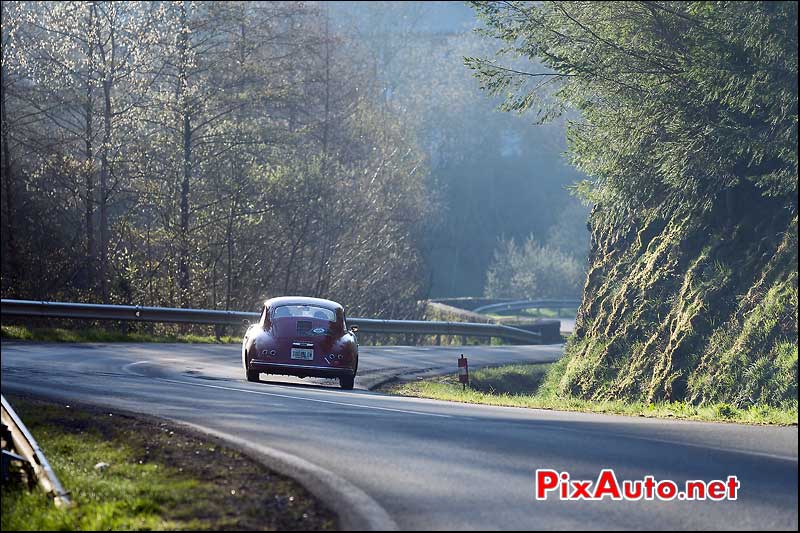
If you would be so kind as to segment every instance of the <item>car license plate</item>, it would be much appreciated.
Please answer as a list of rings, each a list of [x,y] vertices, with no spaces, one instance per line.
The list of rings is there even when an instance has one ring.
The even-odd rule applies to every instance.
[[[298,360],[313,360],[314,356],[313,349],[295,348],[291,348],[291,359]]]

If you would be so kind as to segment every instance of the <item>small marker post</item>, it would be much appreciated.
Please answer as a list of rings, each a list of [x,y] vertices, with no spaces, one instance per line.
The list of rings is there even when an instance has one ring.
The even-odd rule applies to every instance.
[[[468,361],[462,353],[458,360],[459,374],[459,380],[463,386],[464,391],[469,383]]]

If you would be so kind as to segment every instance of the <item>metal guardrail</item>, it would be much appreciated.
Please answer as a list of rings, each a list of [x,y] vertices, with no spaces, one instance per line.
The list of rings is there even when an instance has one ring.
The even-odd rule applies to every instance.
[[[482,305],[490,305],[500,303],[505,303],[519,300],[519,298],[499,298],[477,297],[455,297],[433,298],[429,298],[428,301],[448,305],[470,311]]]
[[[4,316],[24,316],[100,320],[144,321],[157,322],[220,325],[240,325],[257,321],[261,313],[250,312],[112,305],[1,299],[0,304],[0,314]],[[369,319],[351,317],[347,319],[348,324],[358,326],[360,331],[367,333],[390,334],[453,335],[477,337],[497,337],[516,342],[540,343],[541,333],[503,325],[459,322]]]
[[[2,403],[2,424],[6,426],[10,432],[14,448],[22,458],[28,462],[32,468],[38,483],[45,491],[49,495],[54,498],[56,506],[70,506],[71,502],[68,492],[64,490],[41,449],[18,415],[7,401],[4,396],[0,395],[0,399]]]
[[[189,309],[77,303],[1,299],[0,304],[0,314],[11,316],[31,316],[99,320],[119,320],[219,325],[240,325],[245,321],[259,320],[259,313],[197,309]]]
[[[359,332],[392,334],[393,333],[407,333],[429,335],[454,335],[476,337],[496,337],[519,342],[533,342],[537,343],[541,341],[541,333],[503,325],[460,322],[398,320],[389,320],[354,318],[349,318],[348,324],[359,326]]]
[[[571,308],[576,308],[580,306],[580,300],[576,299],[552,299],[548,300],[521,300],[481,306],[471,311],[478,313],[489,313],[496,312],[515,311],[534,308],[552,308],[556,309]]]

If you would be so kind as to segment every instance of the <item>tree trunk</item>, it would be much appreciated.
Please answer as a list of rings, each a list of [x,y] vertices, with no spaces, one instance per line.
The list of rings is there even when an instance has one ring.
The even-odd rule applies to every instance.
[[[96,255],[96,248],[94,230],[94,198],[93,125],[94,103],[92,75],[92,68],[94,53],[94,40],[90,38],[88,42],[88,62],[86,84],[86,99],[84,107],[85,115],[85,131],[84,136],[86,165],[85,170],[85,219],[86,241],[86,280],[88,289],[93,290],[95,285]],[[88,10],[88,27],[92,29],[95,25],[95,5]]]
[[[103,303],[108,303],[109,297],[108,252],[109,244],[108,211],[107,207],[109,192],[108,188],[109,166],[109,149],[111,142],[111,118],[112,114],[111,91],[112,85],[111,74],[108,73],[103,83],[104,101],[104,136],[101,153],[100,192],[99,196],[100,220],[99,275]]]
[[[188,86],[188,25],[187,2],[182,2],[181,7],[181,31],[179,37],[180,69],[179,88],[179,100],[181,108],[183,126],[183,173],[180,198],[179,259],[179,281],[181,305],[185,307],[189,304],[190,272],[189,259],[189,208],[190,182],[192,170],[191,164],[192,154],[192,136],[190,112],[187,90]]]
[[[225,309],[230,310],[231,306],[232,280],[233,276],[232,269],[234,250],[233,225],[236,207],[236,203],[234,199],[230,205],[228,222],[226,230],[227,271],[226,280],[226,304]]]
[[[0,98],[0,112],[2,123],[2,157],[3,161],[2,172],[3,194],[6,204],[6,225],[3,229],[6,239],[7,247],[3,254],[7,267],[7,271],[3,273],[8,276],[9,286],[14,286],[19,270],[18,264],[19,256],[16,234],[16,182],[11,157],[8,137],[9,133],[9,125],[7,115],[7,92],[6,88],[7,76],[5,65],[2,65],[2,82],[0,86],[1,93]]]
[[[325,64],[324,85],[324,111],[322,145],[322,153],[323,157],[320,169],[323,181],[327,181],[329,142],[331,106],[331,39],[329,25],[330,17],[329,8],[326,4],[324,35],[324,60]],[[329,259],[333,245],[333,241],[336,237],[336,232],[331,231],[332,224],[328,221],[322,224],[322,239],[316,284],[314,294],[318,297],[324,297],[329,281]],[[323,221],[325,216],[325,211],[323,211]]]
[[[191,137],[190,118],[187,111],[184,112],[183,143],[183,177],[181,189],[180,210],[180,222],[179,283],[181,291],[182,303],[185,307],[188,303],[188,296],[190,280],[189,259],[189,203],[191,168],[191,152],[192,148]]]

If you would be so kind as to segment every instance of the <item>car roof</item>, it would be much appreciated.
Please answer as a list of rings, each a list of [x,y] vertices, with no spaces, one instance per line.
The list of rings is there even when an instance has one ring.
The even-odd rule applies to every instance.
[[[277,297],[266,300],[265,305],[270,308],[286,305],[308,305],[315,306],[335,311],[344,308],[339,304],[330,300],[318,298],[295,296],[285,296],[281,297]]]

